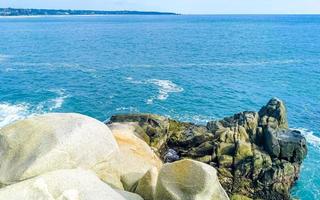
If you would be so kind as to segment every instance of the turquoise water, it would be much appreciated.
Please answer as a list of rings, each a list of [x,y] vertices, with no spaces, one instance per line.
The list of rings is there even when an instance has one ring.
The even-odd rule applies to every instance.
[[[308,141],[309,153],[304,163],[299,181],[292,191],[293,195],[303,200],[320,199],[320,177],[317,173],[320,169],[320,16],[96,16],[86,17],[73,17],[0,18],[0,127],[13,121],[34,114],[50,112],[79,112],[104,121],[114,113],[143,112],[151,112],[169,116],[177,119],[201,123],[245,110],[257,110],[275,95],[284,100],[287,106],[290,126],[302,130]]]

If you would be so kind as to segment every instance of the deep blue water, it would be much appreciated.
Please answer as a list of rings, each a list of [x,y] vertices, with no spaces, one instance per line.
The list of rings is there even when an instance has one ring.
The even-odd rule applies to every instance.
[[[284,100],[287,106],[290,127],[302,129],[308,140],[309,153],[302,168],[301,177],[292,192],[294,196],[304,200],[320,199],[320,128],[320,16],[254,16],[119,16],[0,18],[0,127],[13,121],[35,113],[56,112],[79,112],[103,120],[116,113],[141,112],[151,112],[169,116],[177,119],[202,123],[212,119],[220,118],[244,110],[257,110],[271,98],[275,96]]]

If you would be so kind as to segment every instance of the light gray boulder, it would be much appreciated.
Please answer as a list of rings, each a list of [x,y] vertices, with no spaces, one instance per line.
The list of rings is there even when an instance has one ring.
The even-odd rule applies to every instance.
[[[5,186],[52,171],[62,169],[70,169],[80,167],[86,169],[91,169],[99,175],[104,171],[108,171],[107,164],[118,152],[118,146],[109,128],[102,123],[92,118],[78,114],[56,114],[47,114],[22,120],[7,126],[0,129],[0,185]],[[99,177],[103,179],[106,177]]]
[[[140,196],[135,194],[113,189],[108,185],[103,182],[91,171],[79,169],[74,169],[70,170],[59,170],[47,173],[0,189],[0,199],[7,200],[143,200]]]
[[[158,200],[227,200],[229,199],[226,193],[220,184],[217,176],[217,172],[214,168],[209,165],[197,161],[186,159],[166,164],[161,168],[158,178],[156,189],[155,199]]]

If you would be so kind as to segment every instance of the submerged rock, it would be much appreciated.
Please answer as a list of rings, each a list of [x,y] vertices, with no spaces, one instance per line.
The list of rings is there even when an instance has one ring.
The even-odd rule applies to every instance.
[[[145,139],[148,143],[165,162],[170,162],[180,159],[189,158],[209,164],[217,169],[220,182],[227,193],[235,199],[243,198],[262,199],[289,199],[290,195],[289,191],[292,186],[299,176],[300,166],[307,152],[306,141],[300,132],[289,129],[285,106],[283,102],[277,98],[273,98],[258,112],[247,111],[219,120],[208,122],[206,126],[198,125],[191,123],[181,122],[156,115],[146,114],[125,115],[113,116],[109,123],[124,123],[129,122],[134,123],[133,127],[135,131],[140,137]]]

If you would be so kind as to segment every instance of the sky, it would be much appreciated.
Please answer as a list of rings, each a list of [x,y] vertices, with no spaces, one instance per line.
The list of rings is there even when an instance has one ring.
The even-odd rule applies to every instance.
[[[183,14],[320,14],[320,0],[0,0],[0,7],[27,8],[38,8],[61,9],[74,9],[109,10],[128,10],[151,11],[158,11],[173,12]]]

